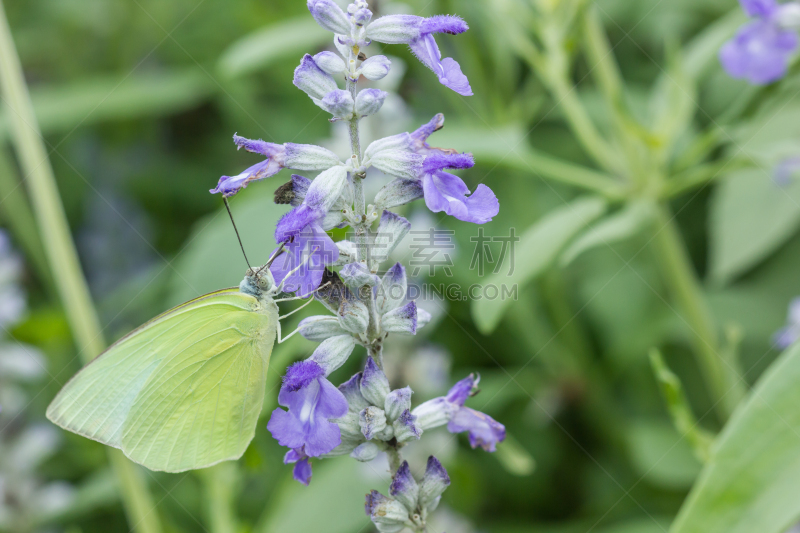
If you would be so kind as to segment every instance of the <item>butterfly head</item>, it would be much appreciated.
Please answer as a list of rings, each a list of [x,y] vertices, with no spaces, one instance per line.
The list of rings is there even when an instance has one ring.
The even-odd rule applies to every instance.
[[[239,287],[240,291],[253,296],[259,298],[263,295],[273,293],[276,285],[272,274],[269,268],[262,268],[258,269],[249,268]]]

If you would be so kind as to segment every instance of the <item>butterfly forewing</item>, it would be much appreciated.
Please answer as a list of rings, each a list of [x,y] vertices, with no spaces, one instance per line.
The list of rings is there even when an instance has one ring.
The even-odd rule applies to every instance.
[[[173,472],[199,468],[241,456],[254,434],[256,422],[262,406],[267,368],[275,336],[277,309],[271,301],[265,308],[258,300],[233,289],[206,295],[167,312],[120,340],[75,376],[62,390],[48,409],[48,418],[64,428],[123,450],[130,458],[151,469]]]

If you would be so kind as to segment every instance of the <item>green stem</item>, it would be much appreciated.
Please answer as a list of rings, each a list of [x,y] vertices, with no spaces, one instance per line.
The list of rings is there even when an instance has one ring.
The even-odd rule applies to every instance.
[[[387,450],[387,454],[389,462],[390,469],[392,473],[392,477],[396,473],[402,463],[402,456],[400,452],[397,448],[389,446]]]
[[[26,180],[50,269],[55,274],[56,287],[65,310],[80,355],[85,362],[89,362],[105,348],[102,330],[82,272],[42,136],[39,130],[2,1],[0,0],[0,70],[3,98],[10,111],[9,117],[12,124],[13,140]],[[117,450],[110,450],[109,454],[118,479],[129,522],[135,530],[145,533],[159,533],[161,529],[151,497],[143,480],[130,462]]]
[[[610,175],[551,157],[533,149],[527,149],[519,153],[516,151],[503,160],[502,164],[525,171],[531,171],[544,177],[570,185],[596,192],[612,200],[619,200],[625,197],[626,189],[624,185]]]
[[[204,483],[206,505],[209,521],[209,533],[236,533],[238,529],[234,508],[235,493],[238,480],[238,471],[235,463],[225,462],[214,466],[210,468],[199,471]]]
[[[712,163],[692,167],[671,177],[665,184],[662,195],[665,199],[677,196],[697,187],[704,185],[716,179],[725,173],[753,166],[752,162],[742,159],[723,159],[723,160]]]
[[[726,420],[735,406],[738,395],[732,393],[739,388],[738,383],[732,383],[731,375],[725,368],[725,361],[721,355],[717,331],[692,264],[672,215],[666,206],[662,206],[658,213],[656,232],[652,241],[664,279],[675,302],[684,316],[690,330],[690,341],[707,385],[712,401],[716,406],[722,421]]]
[[[54,282],[47,261],[41,239],[37,231],[34,216],[24,189],[18,177],[17,172],[4,147],[0,147],[0,208],[2,209],[3,217],[24,250],[26,256],[36,271],[39,278],[46,284],[48,289],[54,289]]]

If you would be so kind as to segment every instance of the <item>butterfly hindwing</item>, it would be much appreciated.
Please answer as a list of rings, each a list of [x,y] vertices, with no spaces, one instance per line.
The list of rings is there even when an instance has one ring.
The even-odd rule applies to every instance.
[[[168,311],[120,340],[88,365],[65,386],[48,409],[48,417],[61,427],[118,448],[133,460],[151,469],[174,472],[203,467],[241,456],[254,434],[256,422],[262,406],[267,368],[275,336],[277,309],[270,301],[267,310],[258,300],[235,289],[229,289],[204,296]]]

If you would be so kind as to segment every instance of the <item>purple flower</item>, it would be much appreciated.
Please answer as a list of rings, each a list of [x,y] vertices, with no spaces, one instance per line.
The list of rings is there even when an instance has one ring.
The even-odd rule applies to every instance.
[[[285,455],[284,460],[284,464],[289,464],[294,463],[293,474],[294,479],[306,486],[308,485],[312,476],[312,467],[309,458],[305,453],[304,448],[302,448],[289,450]]]
[[[270,177],[278,173],[285,165],[286,150],[284,145],[275,144],[259,140],[250,140],[234,134],[234,141],[238,148],[244,147],[248,151],[265,155],[267,159],[250,167],[238,175],[234,176],[223,176],[219,179],[217,187],[209,191],[214,194],[221,193],[226,197],[230,197],[247,186],[250,182]]]
[[[465,183],[458,177],[442,170],[446,168],[470,168],[474,163],[471,154],[453,154],[435,153],[427,157],[423,165],[422,183],[425,202],[428,208],[434,212],[444,212],[460,220],[480,224],[490,221],[499,211],[499,203],[495,195],[487,186],[480,184],[471,195],[469,190]]]
[[[461,95],[468,96],[473,94],[467,78],[461,71],[459,64],[451,58],[442,59],[441,53],[433,36],[436,33],[446,33],[454,35],[467,31],[468,26],[460,17],[449,15],[440,15],[428,18],[410,15],[389,15],[380,18],[368,25],[366,32],[367,37],[373,40],[389,44],[408,44],[413,52],[421,62],[435,73],[442,84],[450,88]]]
[[[280,405],[288,407],[288,411],[278,408],[273,411],[267,427],[274,437],[281,445],[294,449],[303,448],[305,455],[309,457],[316,457],[329,452],[341,443],[340,427],[329,420],[344,416],[348,408],[347,402],[343,394],[326,379],[324,369],[314,361],[306,360],[291,365],[287,370],[278,399]]]
[[[495,451],[497,443],[505,440],[505,427],[487,415],[464,406],[467,399],[474,394],[478,381],[471,373],[467,378],[460,381],[453,386],[445,397],[435,398],[423,403],[412,411],[413,415],[417,417],[417,425],[423,430],[439,426],[447,423],[448,432],[455,433],[467,432],[472,448],[479,447],[491,452]]]
[[[282,168],[289,168],[303,170],[325,170],[340,165],[338,157],[331,151],[317,146],[291,143],[281,145],[258,140],[251,140],[234,134],[234,141],[238,149],[243,147],[248,151],[261,154],[268,158],[264,161],[252,166],[237,176],[222,176],[215,189],[210,190],[211,193],[222,193],[225,197],[229,197],[237,193],[251,182],[270,177],[278,173]]]
[[[284,245],[284,252],[275,259],[269,268],[277,284],[284,282],[283,291],[288,292],[295,292],[299,296],[307,296],[320,286],[325,270],[325,266],[335,262],[338,258],[339,252],[335,243],[316,221],[306,226],[299,232],[291,237],[289,242]]]
[[[773,343],[777,348],[782,349],[787,348],[794,343],[800,338],[800,297],[794,299],[789,303],[788,312],[787,325],[773,335]]]
[[[780,187],[787,187],[792,183],[793,179],[800,168],[800,157],[794,156],[782,160],[773,168],[773,182]]]
[[[742,27],[734,38],[729,41],[721,48],[719,56],[722,64],[728,74],[735,78],[744,78],[754,84],[766,84],[782,78],[786,73],[790,57],[798,45],[797,35],[792,31],[784,28],[781,23],[782,13],[788,13],[784,10],[789,6],[782,6],[773,0],[739,0],[746,13],[755,20]]]

